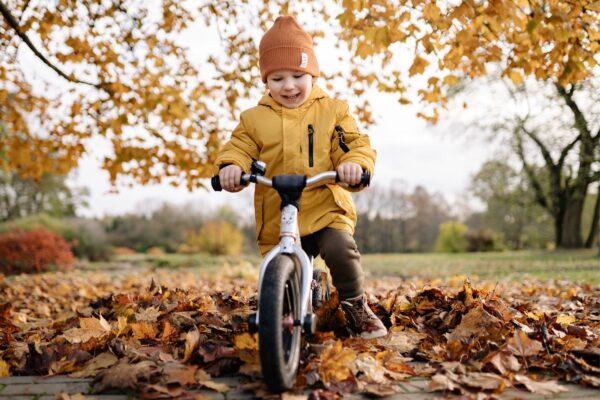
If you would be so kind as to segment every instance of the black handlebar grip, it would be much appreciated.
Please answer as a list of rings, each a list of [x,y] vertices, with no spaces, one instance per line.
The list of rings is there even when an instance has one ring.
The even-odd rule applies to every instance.
[[[370,181],[371,177],[369,172],[368,171],[364,171],[361,176],[361,185],[368,186],[370,185]]]
[[[220,179],[219,175],[216,175],[211,178],[211,185],[214,191],[222,191],[222,188],[220,183]]]

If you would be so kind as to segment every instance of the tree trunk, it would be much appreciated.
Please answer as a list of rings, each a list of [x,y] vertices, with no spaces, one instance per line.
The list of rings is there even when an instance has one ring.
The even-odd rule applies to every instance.
[[[597,236],[600,223],[600,184],[599,186],[592,219],[590,229],[585,245],[586,248],[592,248],[596,237]]]
[[[566,209],[564,215],[562,227],[561,243],[557,242],[557,247],[570,248],[579,248],[583,247],[581,232],[581,223],[584,201],[584,197],[577,194],[575,194],[567,200]]]

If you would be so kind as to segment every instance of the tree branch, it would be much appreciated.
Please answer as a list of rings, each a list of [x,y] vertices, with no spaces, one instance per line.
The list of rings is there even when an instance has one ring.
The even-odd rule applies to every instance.
[[[75,83],[88,85],[100,89],[102,89],[101,85],[88,82],[76,79],[68,75],[52,63],[36,48],[27,35],[20,30],[19,25],[16,19],[2,1],[0,1],[0,12],[4,17],[9,25],[37,57],[60,76],[69,81]]]
[[[566,104],[571,110],[575,118],[575,126],[580,133],[580,135],[585,135],[585,137],[591,137],[591,133],[589,129],[587,121],[585,117],[579,108],[577,104],[573,99],[574,85],[568,93],[565,88],[557,83],[554,84],[560,96],[562,97]]]
[[[536,201],[543,207],[549,211],[552,212],[550,205],[541,185],[532,167],[527,163],[524,152],[522,140],[521,136],[516,133],[517,147],[518,154],[522,162],[524,169],[531,184],[533,188],[535,193]]]
[[[562,169],[562,167],[567,156],[571,149],[580,141],[581,137],[579,134],[577,137],[562,150],[558,161],[556,165],[557,165],[558,168]]]
[[[537,135],[532,131],[527,130],[524,125],[524,121],[520,121],[519,124],[518,129],[522,130],[526,135],[534,141],[539,148],[546,163],[550,167],[555,167],[556,165],[549,151],[545,145]]]

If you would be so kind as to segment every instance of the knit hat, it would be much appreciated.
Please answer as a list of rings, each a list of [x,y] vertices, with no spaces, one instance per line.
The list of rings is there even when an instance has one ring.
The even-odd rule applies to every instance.
[[[313,42],[311,36],[302,29],[293,17],[289,16],[280,16],[275,21],[272,27],[266,32],[261,40],[259,47],[259,62],[261,77],[263,82],[267,82],[267,76],[272,72],[278,70],[285,69],[308,73],[315,77],[319,76],[319,69],[316,57],[313,48]]]

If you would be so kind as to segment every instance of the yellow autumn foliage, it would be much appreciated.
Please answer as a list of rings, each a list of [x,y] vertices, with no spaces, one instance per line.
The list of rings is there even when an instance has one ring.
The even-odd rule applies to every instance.
[[[217,255],[234,255],[240,253],[243,245],[243,235],[239,229],[232,224],[226,221],[210,221],[203,225],[201,229],[197,231],[189,233],[185,244],[179,249],[181,252],[190,253],[205,252]]]

